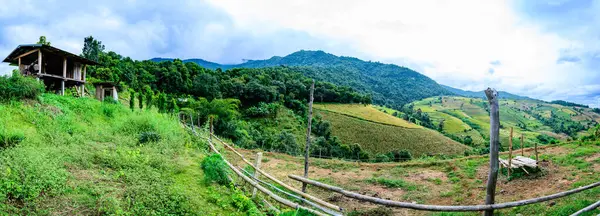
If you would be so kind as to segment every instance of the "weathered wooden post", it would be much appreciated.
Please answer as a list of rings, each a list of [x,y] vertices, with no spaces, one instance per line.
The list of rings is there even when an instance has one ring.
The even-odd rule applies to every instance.
[[[538,161],[538,155],[537,146],[537,142],[534,143],[534,149],[535,155],[536,165]]]
[[[520,156],[524,156],[524,137],[522,133],[521,136],[521,153],[522,155]]]
[[[307,130],[306,140],[305,151],[304,172],[304,178],[308,178],[309,161],[310,147],[311,142],[310,139],[311,132],[312,118],[312,111],[314,88],[315,82],[313,78],[311,88],[310,87],[309,105],[308,119]],[[302,192],[306,192],[307,183],[303,183],[302,188]]]
[[[511,170],[512,166],[512,148],[513,140],[512,142],[513,136],[513,129],[511,126],[510,130],[509,145],[509,155],[508,160],[507,175],[508,173],[507,178],[510,179]]]
[[[488,177],[486,195],[486,200],[485,204],[493,204],[495,200],[495,193],[497,177],[499,166],[498,156],[499,142],[499,125],[500,127],[499,116],[498,93],[495,89],[489,88],[485,90],[485,93],[490,105],[490,147],[489,145],[490,153],[490,167]],[[486,210],[485,213],[486,216],[493,216],[493,210]]]
[[[258,152],[256,155],[256,159],[254,165],[256,168],[254,172],[254,178],[258,179],[260,175],[260,171],[259,173],[256,169],[260,169],[261,162],[262,158],[262,152]],[[253,190],[252,194],[252,198],[254,199],[256,195],[257,190],[256,186]]]

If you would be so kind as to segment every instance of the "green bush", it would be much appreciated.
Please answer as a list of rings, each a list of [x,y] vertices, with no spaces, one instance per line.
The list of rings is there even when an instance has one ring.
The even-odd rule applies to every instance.
[[[160,134],[157,133],[152,131],[146,131],[148,132],[143,132],[140,134],[139,141],[140,143],[157,142],[161,140],[161,138]]]
[[[381,154],[376,154],[374,159],[373,162],[389,162],[390,160],[390,158],[385,154],[383,154],[379,153]]]
[[[8,134],[10,135],[0,133],[0,150],[8,148],[15,146],[21,142],[25,139],[24,135],[20,134]]]
[[[32,99],[36,99],[40,94],[44,92],[44,84],[30,77],[25,77],[19,74],[18,71],[14,71],[12,76],[0,76],[0,101],[6,102],[11,100]]]
[[[229,179],[226,177],[229,173],[227,165],[219,154],[211,154],[211,155],[203,159],[201,163],[201,167],[205,174],[204,179],[206,183],[211,183],[215,182],[219,184],[225,185],[229,184]]]

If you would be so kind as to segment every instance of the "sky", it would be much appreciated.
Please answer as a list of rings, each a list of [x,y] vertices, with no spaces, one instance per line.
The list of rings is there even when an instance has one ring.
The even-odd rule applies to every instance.
[[[500,90],[545,100],[567,100],[596,107],[600,106],[600,14],[600,0],[569,1],[565,0],[534,1],[476,0],[364,1],[340,0],[321,1],[315,0],[182,0],[160,1],[116,0],[97,1],[78,0],[0,0],[0,56],[5,57],[19,44],[36,43],[40,35],[45,35],[52,45],[71,52],[80,53],[84,37],[91,35],[103,42],[108,50],[139,60],[161,57],[180,58],[199,58],[220,63],[240,63],[248,59],[266,59],[272,56],[284,56],[299,50],[321,50],[337,55],[358,57],[362,59],[406,66],[433,79],[439,83],[466,90],[478,91],[490,87]],[[12,68],[3,62],[0,66],[0,74],[8,74]]]

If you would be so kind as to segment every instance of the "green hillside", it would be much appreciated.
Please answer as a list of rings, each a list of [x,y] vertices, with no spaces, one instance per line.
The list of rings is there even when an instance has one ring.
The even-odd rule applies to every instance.
[[[224,70],[234,68],[258,68],[280,66],[288,66],[296,70],[309,77],[343,86],[348,86],[366,93],[372,94],[374,103],[398,108],[404,104],[417,100],[433,96],[442,95],[454,95],[449,91],[428,77],[408,68],[390,64],[385,64],[377,62],[365,61],[351,57],[337,56],[321,51],[306,51],[302,50],[283,57],[275,56],[269,59],[263,60],[251,60],[241,64],[233,65],[221,65],[200,59],[194,59],[184,60],[184,62],[193,62],[210,69],[220,68]],[[167,61],[171,59],[155,58],[151,61]],[[316,95],[315,100],[319,101],[318,95]]]
[[[35,100],[0,103],[0,215],[164,215],[168,214],[185,215],[247,215],[236,206],[240,194],[225,187],[203,184],[204,175],[198,163],[206,156],[206,143],[190,136],[179,124],[176,116],[149,111],[131,111],[121,104],[103,103],[91,98],[77,98],[47,94]]]
[[[415,156],[430,155],[461,155],[470,148],[446,137],[436,131],[416,125],[380,111],[373,107],[357,104],[353,105],[345,104],[315,104],[315,114],[332,123],[332,135],[339,137],[343,143],[357,143],[365,150],[371,154],[386,153],[397,150],[407,150]]]
[[[504,147],[508,146],[509,129],[513,127],[515,148],[520,148],[518,138],[523,133],[526,147],[531,146],[535,143],[548,143],[551,139],[568,140],[577,138],[600,120],[600,115],[588,108],[578,107],[571,107],[548,103],[536,100],[522,100],[500,99],[501,142]],[[489,134],[489,126],[488,101],[483,99],[448,96],[434,97],[413,102],[414,109],[419,109],[430,116],[434,125],[439,125],[443,119],[443,132],[462,140],[469,136],[473,142],[472,146],[479,147],[486,147]]]

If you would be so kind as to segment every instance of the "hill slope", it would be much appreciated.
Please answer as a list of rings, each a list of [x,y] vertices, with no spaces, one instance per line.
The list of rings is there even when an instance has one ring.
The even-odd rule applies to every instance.
[[[500,99],[500,114],[501,128],[500,133],[502,145],[507,146],[510,126],[514,128],[514,138],[515,148],[520,148],[518,139],[522,133],[525,138],[525,147],[531,146],[535,143],[548,143],[553,138],[565,140],[575,138],[584,133],[587,129],[600,121],[600,115],[587,108],[569,107],[536,100],[522,100]],[[489,134],[489,115],[487,109],[487,100],[477,98],[455,97],[446,96],[429,98],[413,102],[414,109],[420,109],[430,115],[435,125],[444,120],[443,131],[463,139],[469,136],[473,141],[473,146],[486,147]]]
[[[151,111],[132,111],[119,104],[102,103],[92,98],[74,98],[47,94],[40,97],[41,102],[31,101],[24,103],[14,101],[10,104],[0,104],[0,215],[110,215],[114,214],[135,215],[246,215],[234,207],[233,194],[228,188],[203,184],[204,174],[200,168],[199,163],[206,153],[204,143],[191,137],[179,124],[176,117]],[[158,135],[160,141],[140,143],[141,133],[152,133]]]
[[[384,153],[396,150],[407,150],[416,156],[427,155],[461,155],[470,148],[444,136],[436,131],[421,127],[380,111],[370,106],[342,104],[315,104],[315,114],[322,116],[324,120],[330,121],[332,125],[332,135],[339,137],[345,143],[359,143],[363,149],[373,154]]]
[[[486,97],[484,91],[476,91],[478,92],[472,91],[468,91],[444,85],[442,85],[444,88],[457,95],[467,97],[481,98],[485,98]],[[499,91],[499,98],[502,99],[524,100],[530,99],[531,100],[533,99],[528,97],[513,94],[503,91]]]
[[[184,60],[184,62],[194,62],[204,67],[215,69],[216,68],[228,69],[233,68],[254,68],[280,66],[290,66],[297,67],[303,74],[316,79],[330,82],[340,85],[348,86],[361,91],[373,94],[373,101],[377,104],[386,105],[397,108],[402,105],[410,102],[428,97],[442,95],[454,95],[449,91],[431,79],[411,69],[391,64],[385,64],[377,62],[364,61],[356,58],[349,57],[337,56],[321,51],[299,51],[283,57],[276,56],[265,60],[251,60],[241,64],[233,65],[221,65],[203,60],[199,59],[194,59]],[[162,61],[170,59],[163,59],[155,58],[154,61]]]

